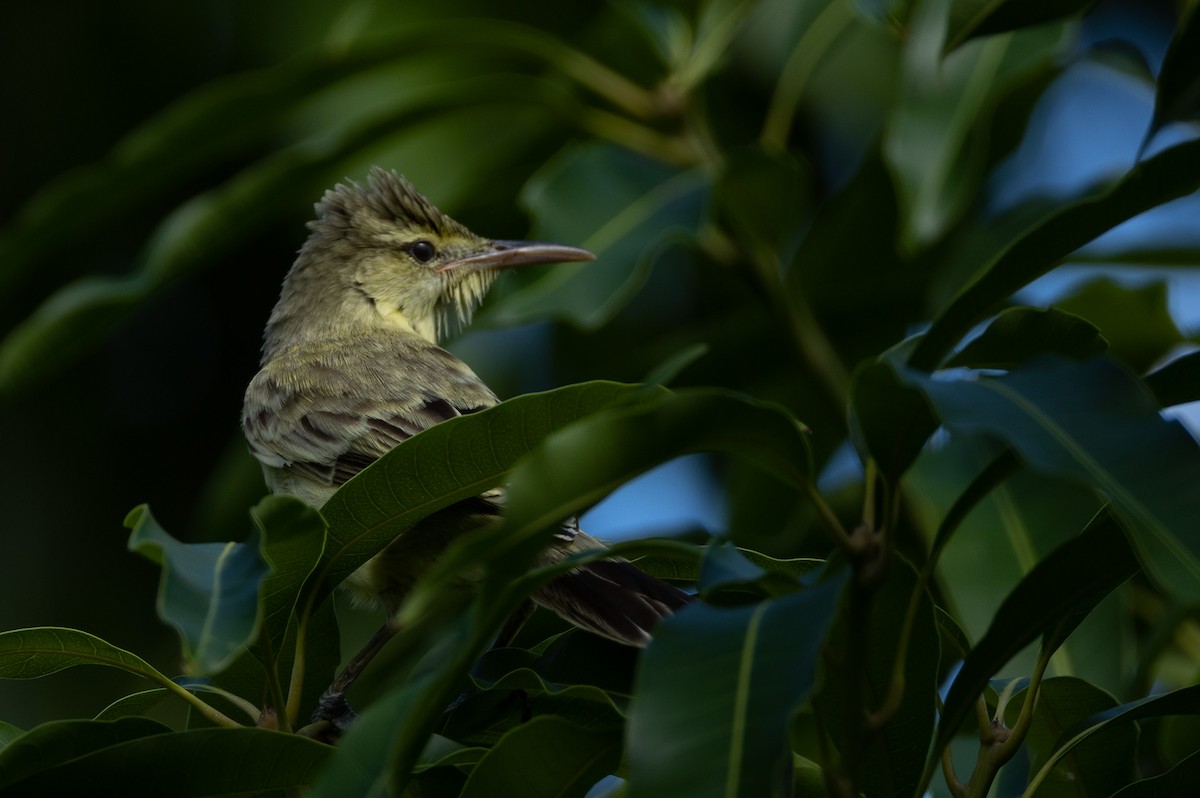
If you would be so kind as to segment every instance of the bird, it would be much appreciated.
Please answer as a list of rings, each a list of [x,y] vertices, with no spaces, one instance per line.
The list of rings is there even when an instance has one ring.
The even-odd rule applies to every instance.
[[[294,495],[318,510],[344,483],[408,438],[445,420],[491,407],[500,400],[467,364],[438,345],[443,337],[467,324],[501,270],[521,265],[591,261],[596,256],[582,248],[538,241],[493,240],[478,235],[439,210],[396,171],[375,166],[363,184],[348,179],[327,190],[317,204],[309,235],[287,274],[264,331],[260,369],[246,388],[241,421],[250,451],[260,463],[269,491]],[[496,520],[504,507],[503,485],[443,510],[422,521],[352,573],[343,585],[359,604],[384,608],[388,620],[326,691],[313,718],[344,726],[353,716],[344,694],[373,656],[399,631],[395,615],[418,578],[455,538]],[[692,601],[688,593],[645,573],[626,560],[609,557],[575,568],[545,585],[530,598],[577,627],[629,646],[646,646],[656,624]],[[580,529],[576,518],[565,519],[535,564],[553,564],[579,552],[602,549],[605,544]]]

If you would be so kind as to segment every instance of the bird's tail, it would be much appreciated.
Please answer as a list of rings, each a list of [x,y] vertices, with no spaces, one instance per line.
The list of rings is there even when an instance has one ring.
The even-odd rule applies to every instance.
[[[692,597],[676,587],[647,574],[626,560],[614,559],[592,562],[558,577],[533,595],[533,599],[575,625],[623,644],[641,647],[648,644],[655,624],[692,602]]]

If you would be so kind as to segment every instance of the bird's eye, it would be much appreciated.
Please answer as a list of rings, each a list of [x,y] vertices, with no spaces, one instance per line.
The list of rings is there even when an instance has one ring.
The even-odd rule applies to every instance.
[[[423,240],[419,240],[408,247],[409,252],[419,263],[427,263],[433,259],[436,253],[434,246],[429,241]]]

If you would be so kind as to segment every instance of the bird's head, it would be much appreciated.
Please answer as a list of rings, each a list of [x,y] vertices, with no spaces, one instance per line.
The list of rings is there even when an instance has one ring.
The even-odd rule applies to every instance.
[[[328,190],[316,207],[317,219],[308,224],[312,232],[285,281],[282,294],[267,329],[269,348],[273,331],[290,336],[323,324],[359,330],[378,324],[407,328],[434,342],[451,324],[466,324],[501,269],[519,265],[593,260],[594,254],[575,247],[542,242],[484,239],[437,209],[404,178],[394,172],[374,166],[365,185],[349,182]]]

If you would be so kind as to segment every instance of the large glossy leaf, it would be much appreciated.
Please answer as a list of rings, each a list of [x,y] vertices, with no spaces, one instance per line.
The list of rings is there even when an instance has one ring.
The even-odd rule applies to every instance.
[[[1141,162],[1108,188],[1065,207],[1037,223],[1009,243],[989,261],[981,272],[963,288],[940,314],[909,360],[911,366],[927,371],[934,369],[961,337],[1018,289],[1050,270],[1072,252],[1120,223],[1156,206],[1189,194],[1200,188],[1200,139],[1177,145]]]
[[[948,361],[946,366],[1009,370],[1042,354],[1055,354],[1074,359],[1085,359],[1105,352],[1108,344],[1098,328],[1085,318],[1053,308],[1047,309],[1019,307],[1005,310],[993,320],[979,337],[971,341]]]
[[[1180,22],[1164,59],[1159,76],[1153,116],[1146,138],[1146,143],[1165,125],[1171,122],[1190,120],[1200,117],[1200,11],[1193,5],[1182,10]]]
[[[1200,446],[1178,422],[1162,419],[1144,387],[1120,367],[1103,357],[1080,363],[1045,357],[1001,377],[982,377],[977,380],[944,380],[910,375],[930,399],[944,425],[958,433],[987,435],[1012,447],[1032,470],[1080,481],[1107,498],[1129,532],[1130,540],[1146,573],[1160,585],[1187,602],[1200,599],[1200,536],[1193,521],[1200,512],[1200,495],[1189,487],[1200,482]]]
[[[1146,375],[1144,379],[1147,386],[1153,393],[1160,407],[1169,407],[1196,401],[1200,401],[1200,350],[1176,358],[1160,368]]]
[[[615,770],[621,761],[622,738],[620,729],[588,729],[556,716],[537,717],[505,734],[474,768],[462,793],[463,798],[582,798],[599,779]]]
[[[267,496],[251,510],[252,517],[263,537],[263,556],[272,570],[261,583],[262,621],[273,651],[279,651],[303,585],[323,553],[326,536],[326,525],[319,513],[294,497],[284,496]]]
[[[1109,798],[1185,798],[1200,780],[1200,750],[1187,757],[1162,774],[1132,783],[1112,794]]]
[[[522,191],[521,202],[534,218],[533,237],[579,245],[598,255],[595,263],[558,265],[530,283],[508,294],[481,316],[487,324],[514,324],[547,317],[562,317],[589,329],[605,324],[641,287],[658,252],[676,240],[689,240],[699,228],[709,183],[703,170],[673,168],[606,143],[593,143],[566,149],[533,176]]]
[[[0,753],[12,742],[24,734],[24,730],[10,723],[4,721],[0,721]]]
[[[17,679],[37,678],[80,665],[98,665],[117,668],[160,683],[170,683],[170,679],[158,671],[144,660],[93,635],[78,630],[56,627],[39,627],[0,632],[0,678]]]
[[[1067,44],[1060,26],[1024,30],[995,37],[943,60],[940,51],[946,0],[932,0],[915,6],[903,55],[900,97],[893,110],[883,140],[883,153],[895,179],[902,208],[901,240],[906,250],[920,250],[937,240],[957,221],[976,197],[988,164],[988,131],[996,104],[1007,91],[1041,73],[1053,70],[1056,57]]]
[[[141,738],[167,733],[171,730],[160,722],[144,718],[125,718],[111,721],[83,720],[56,721],[43,724],[13,739],[0,752],[0,788],[7,796],[9,789],[38,773],[66,765],[79,758],[109,747]]]
[[[1137,373],[1143,372],[1185,340],[1169,310],[1166,283],[1158,281],[1132,289],[1109,279],[1099,279],[1085,284],[1055,305],[1060,309],[1084,318],[1097,327],[1108,343],[1108,353]]]
[[[311,608],[337,584],[411,525],[435,511],[501,484],[512,465],[551,433],[603,408],[650,399],[664,389],[652,389],[601,381],[597,381],[514,398],[490,409],[443,422],[404,442],[342,487],[321,509],[329,527],[329,540],[305,591]],[[411,477],[420,472],[420,481]]]
[[[822,684],[814,703],[835,745],[848,757],[847,734],[863,735],[861,725],[847,730],[847,718],[863,719],[868,713],[882,712],[891,690],[901,642],[901,632],[914,591],[918,589],[917,574],[907,562],[898,561],[891,564],[885,581],[869,595],[847,596],[833,622],[827,647],[834,654],[826,659]],[[939,636],[934,617],[934,605],[927,593],[920,594],[903,663],[898,699],[863,744],[857,768],[865,795],[906,798],[915,794],[935,724],[934,699],[937,688],[939,660]],[[861,692],[856,695],[848,673],[850,657],[861,657]]]
[[[843,577],[835,577],[788,596],[738,608],[718,608],[695,604],[660,625],[656,637],[644,654],[629,726],[629,796],[686,795],[690,796],[779,795],[786,789],[791,757],[787,736],[791,715],[813,688],[820,648],[834,610]]]
[[[653,400],[626,407],[615,407],[549,436],[511,473],[504,519],[500,527],[438,562],[410,597],[400,617],[413,619],[430,610],[439,601],[440,585],[476,561],[499,566],[497,573],[522,573],[562,520],[582,512],[628,480],[674,457],[702,451],[724,452],[749,461],[790,486],[803,490],[813,471],[806,428],[780,408],[735,393],[713,389],[687,389],[674,394],[657,393]]]
[[[790,153],[774,155],[757,148],[734,152],[728,159],[714,189],[714,203],[717,217],[732,232],[740,247],[762,250],[777,263],[790,263],[803,231],[801,223],[809,215],[813,201],[812,177],[808,166]]]
[[[1138,734],[1131,724],[1113,724],[1072,750],[1071,754],[1062,758],[1035,793],[1040,798],[1051,798],[1086,795],[1108,796],[1114,788],[1129,782],[1136,772],[1135,762]],[[1029,755],[1029,776],[1036,774],[1049,759],[1062,732],[1093,714],[1114,708],[1118,703],[1110,694],[1080,679],[1062,677],[1045,680],[1041,683],[1031,725],[1025,740]],[[1028,695],[1027,689],[1015,694],[1009,703],[1005,721],[1011,729]]]
[[[852,437],[861,457],[873,459],[890,484],[895,485],[916,459],[929,437],[939,426],[927,398],[918,390],[900,379],[891,360],[904,357],[902,351],[886,353],[877,360],[865,364],[856,371],[851,386],[849,422]]]
[[[1054,744],[1052,754],[1031,782],[1028,794],[1033,794],[1041,784],[1046,782],[1056,765],[1075,751],[1079,745],[1096,734],[1124,722],[1175,715],[1200,715],[1200,684],[1157,695],[1151,696],[1098,712],[1080,721],[1062,732]]]
[[[999,604],[1039,561],[1084,528],[1103,503],[1088,488],[1023,470],[1015,452],[980,441],[955,437],[925,452],[907,476],[908,496],[920,497],[913,506],[922,525],[938,534],[931,550],[939,552],[939,575],[944,597],[972,640],[984,636]],[[1121,596],[1112,596],[1100,603],[1076,632],[1051,658],[1049,674],[1078,676],[1111,691],[1122,689],[1127,679],[1128,619]],[[1018,675],[1032,672],[1036,652],[1027,649],[1006,665],[1000,674]]]
[[[160,527],[145,504],[133,509],[126,519],[126,526],[131,529],[128,547],[159,564],[162,569],[157,604],[160,617],[179,632],[190,670],[198,674],[217,673],[243,650],[257,632],[259,616],[259,588],[269,569],[259,550],[259,534],[244,542],[186,544],[177,540]]]
[[[1093,5],[1097,0],[951,0],[945,51],[953,50],[971,38],[1004,32],[1038,25],[1075,14]]]
[[[584,561],[578,558],[525,575],[532,560],[564,517],[578,513],[627,479],[677,455],[700,450],[722,450],[747,458],[792,484],[804,485],[810,468],[805,429],[781,410],[727,392],[695,389],[674,395],[659,391],[642,394],[643,402],[613,407],[549,435],[522,460],[509,479],[506,514],[498,528],[459,540],[427,571],[401,608],[399,619],[406,632],[404,640],[414,654],[433,646],[438,653],[436,668],[420,667],[388,701],[389,712],[365,727],[354,761],[395,762],[386,778],[399,785],[407,779],[407,763],[415,761],[435,721],[453,697],[454,685],[468,666],[481,652],[502,622],[538,585]],[[483,593],[471,608],[456,609],[461,593],[453,587],[463,569],[484,570]],[[469,474],[472,462],[496,480],[492,447],[481,464],[467,456],[460,466],[453,458],[460,477]],[[544,419],[535,426],[531,422],[519,437],[521,447],[536,441],[553,426]],[[478,453],[479,441],[458,443]],[[416,436],[395,451],[399,452],[421,438]],[[594,558],[605,555],[602,549],[586,556]],[[430,462],[447,461],[444,452]],[[571,397],[569,389],[556,394]],[[348,745],[358,726],[342,745]]]
[[[166,784],[170,794],[180,796],[232,796],[261,791],[300,788],[312,782],[332,749],[303,736],[247,727],[241,729],[209,729],[170,733],[154,733],[122,741],[114,740],[106,746],[83,752],[49,767],[42,766],[6,787],[5,796],[32,796],[86,794],[99,782],[120,795],[160,795]],[[129,718],[112,724],[154,723],[148,720]]]
[[[1111,516],[1102,515],[1082,533],[1039,562],[1005,599],[996,612],[987,632],[967,656],[946,697],[931,758],[926,767],[926,783],[941,752],[955,734],[993,674],[1029,643],[1045,634],[1061,642],[1062,632],[1075,627],[1080,619],[1105,596],[1137,571],[1136,559],[1118,524]]]

